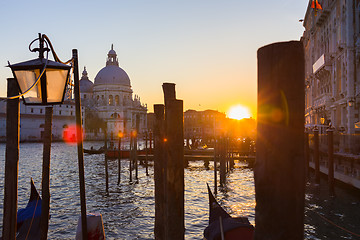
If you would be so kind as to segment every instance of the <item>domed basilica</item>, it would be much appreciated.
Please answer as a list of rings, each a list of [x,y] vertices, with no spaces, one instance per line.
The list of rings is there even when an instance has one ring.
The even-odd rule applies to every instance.
[[[110,52],[109,50],[105,67],[98,72],[93,83],[89,80],[86,69],[84,69],[80,83],[80,92],[82,104],[86,107],[85,119],[86,139],[94,139],[102,137],[102,133],[99,137],[98,133],[102,132],[100,125],[106,126],[108,135],[112,138],[117,136],[120,131],[127,134],[136,127],[136,116],[138,115],[140,120],[139,125],[139,132],[142,133],[146,128],[146,120],[147,108],[146,104],[141,104],[140,99],[136,94],[133,99],[133,93],[129,76],[127,74],[119,65],[116,52],[114,50],[112,45]]]

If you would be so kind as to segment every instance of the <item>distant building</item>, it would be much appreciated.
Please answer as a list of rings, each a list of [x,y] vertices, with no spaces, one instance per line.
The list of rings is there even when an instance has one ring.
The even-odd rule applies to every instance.
[[[219,136],[224,133],[226,125],[226,115],[220,112],[212,110],[198,111],[192,110],[188,110],[184,112],[184,139],[212,139],[216,136]]]
[[[184,139],[200,139],[205,142],[210,141],[215,138],[213,137],[225,136],[233,138],[244,138],[248,137],[254,139],[256,131],[256,121],[251,118],[247,119],[237,120],[227,118],[225,113],[223,113],[213,110],[198,111],[192,110],[188,110],[184,112]]]
[[[360,0],[332,0],[330,1],[321,1],[323,10],[319,10],[316,16],[309,3],[303,24],[305,29],[302,39],[305,51],[305,92],[306,96],[305,111],[305,120],[307,125],[310,126],[323,124],[327,125],[331,124],[339,132],[349,134],[360,133],[359,111],[360,105]]]
[[[93,83],[88,78],[86,69],[84,69],[80,84],[81,99],[84,106],[86,106],[86,118],[89,124],[87,128],[86,135],[86,139],[93,139],[99,137],[103,137],[103,125],[106,126],[108,137],[115,139],[119,131],[125,132],[125,134],[129,133],[131,129],[135,129],[136,125],[136,116],[139,116],[139,130],[141,134],[147,128],[147,105],[140,103],[140,99],[136,94],[133,98],[133,92],[131,88],[130,78],[127,74],[119,65],[116,52],[114,51],[112,46],[110,52],[109,50],[105,67],[98,72]]]
[[[22,98],[20,101],[20,141],[24,142],[29,141],[41,141],[43,137],[44,132],[45,118],[45,106],[24,105]],[[76,122],[75,117],[75,103],[72,101],[66,101],[62,105],[53,105],[52,137],[53,141],[61,141],[66,135],[70,137],[69,134],[74,134],[74,131],[71,131],[69,127],[75,126]],[[5,142],[6,140],[6,104],[7,102],[5,98],[0,98],[0,141]],[[84,113],[84,107],[82,107],[83,124],[85,124]]]

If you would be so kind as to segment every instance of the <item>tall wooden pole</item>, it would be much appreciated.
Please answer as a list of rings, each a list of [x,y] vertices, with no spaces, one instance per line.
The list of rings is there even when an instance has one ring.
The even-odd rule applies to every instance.
[[[309,162],[310,156],[309,139],[309,133],[307,129],[305,132],[305,175],[307,179],[309,176]]]
[[[148,131],[145,131],[145,143],[146,155],[145,162],[146,172],[146,176],[149,176],[148,169],[148,152],[149,154],[148,147]]]
[[[258,109],[256,159],[254,170],[256,197],[255,230],[255,240],[276,239],[286,239],[299,240],[304,238],[304,204],[305,192],[304,149],[304,54],[302,42],[298,41],[275,43],[258,49]]]
[[[154,125],[154,172],[155,194],[155,219],[154,234],[156,240],[165,240],[165,183],[164,154],[164,133],[165,109],[163,104],[155,104],[154,107],[155,120]]]
[[[220,167],[220,186],[224,186],[224,185],[226,181],[226,161],[225,144],[225,138],[222,136],[220,139],[219,147],[219,151],[220,157],[219,155]]]
[[[320,183],[320,168],[319,151],[319,131],[316,127],[313,131],[314,135],[314,153],[315,171],[315,181],[316,183]]]
[[[166,103],[170,106],[166,108],[165,116],[166,126],[166,137],[168,140],[165,144],[165,152],[167,159],[166,189],[167,203],[167,213],[166,211],[167,220],[166,239],[184,239],[185,226],[184,225],[184,155],[183,140],[184,142],[183,133],[183,100],[171,100]]]
[[[138,143],[137,142],[139,131],[140,118],[139,114],[136,114],[136,129],[134,139],[134,154],[135,168],[136,174],[135,172],[136,183],[138,183],[138,145],[137,147]]]
[[[80,90],[79,81],[78,58],[78,54],[77,49],[72,49],[74,65],[73,67],[74,83],[75,109],[76,113],[77,137],[78,159],[79,176],[80,190],[81,215],[82,229],[82,234],[83,240],[88,240],[87,225],[86,200],[85,193],[86,195],[85,188],[85,179],[83,153],[82,120],[81,111]]]
[[[108,146],[107,141],[107,125],[104,129],[104,137],[105,153],[104,157],[105,173],[105,187],[106,193],[108,193],[109,185],[109,181],[108,177],[109,179],[108,170],[108,165],[107,150],[108,152],[107,144]]]
[[[335,196],[334,183],[334,167],[333,148],[333,128],[332,130],[331,128],[327,130],[328,140],[328,176],[329,192],[330,196]]]
[[[120,184],[121,178],[121,138],[120,134],[123,134],[120,132],[119,131],[118,147],[118,185]]]
[[[154,150],[152,149],[153,147],[152,143],[153,139],[152,135],[153,136],[151,129],[150,131],[149,134],[149,145],[150,151]]]
[[[52,130],[52,123],[53,107],[51,106],[45,108],[45,123],[43,139],[43,156],[42,179],[42,202],[41,207],[40,230],[40,240],[47,240],[48,228],[49,223],[50,197],[50,164],[51,152]]]
[[[219,144],[217,143],[217,139],[215,136],[214,155],[214,194],[217,195],[217,162],[218,152],[218,148]]]
[[[19,144],[20,122],[20,101],[18,97],[14,99],[8,99],[6,108],[7,112],[6,117],[6,139],[5,168],[4,191],[4,200],[3,219],[2,236],[4,240],[15,240],[16,238],[17,219],[18,175],[19,153]],[[18,87],[15,78],[8,78],[7,93],[8,97],[19,95]]]
[[[129,182],[132,182],[132,169],[133,153],[133,140],[134,142],[133,138],[134,139],[133,135],[133,131],[131,131],[130,138],[130,142],[129,157]]]

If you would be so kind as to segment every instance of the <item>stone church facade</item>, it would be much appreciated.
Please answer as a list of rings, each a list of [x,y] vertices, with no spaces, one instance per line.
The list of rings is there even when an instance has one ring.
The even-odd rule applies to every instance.
[[[136,126],[136,118],[139,117],[139,134],[143,133],[146,129],[147,123],[147,108],[146,104],[142,104],[139,97],[133,93],[129,76],[119,65],[117,55],[112,46],[107,56],[106,66],[99,71],[96,76],[93,83],[88,79],[86,68],[84,68],[80,82],[80,89],[82,105],[86,107],[86,112],[85,117],[89,124],[89,126],[86,130],[85,139],[99,139],[103,138],[104,129],[107,129],[107,134],[109,138],[117,138],[119,132],[125,133],[125,136],[128,136],[131,130],[135,130]],[[96,126],[91,126],[91,122]]]

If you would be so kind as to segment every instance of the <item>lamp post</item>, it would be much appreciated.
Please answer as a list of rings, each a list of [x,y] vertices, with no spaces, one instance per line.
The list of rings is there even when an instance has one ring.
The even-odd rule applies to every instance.
[[[123,133],[124,132],[120,131],[118,133],[118,185],[120,184],[121,174],[121,138],[123,137]]]
[[[39,52],[39,58],[15,64],[8,64],[15,78],[20,94],[15,96],[8,97],[8,99],[13,99],[22,97],[25,105],[37,105],[46,106],[44,146],[43,153],[42,193],[43,197],[41,218],[40,223],[40,231],[41,239],[47,239],[50,198],[50,158],[51,140],[52,110],[52,105],[63,103],[67,85],[72,66],[68,63],[73,62],[73,68],[75,87],[76,119],[77,125],[78,150],[82,152],[78,154],[79,160],[79,166],[80,186],[83,232],[83,239],[87,239],[86,215],[85,194],[85,188],[82,180],[84,177],[82,140],[81,113],[79,87],[79,80],[77,54],[77,50],[73,49],[73,58],[64,63],[58,58],[48,37],[44,34],[39,33],[39,37],[30,43],[29,48],[30,52]],[[16,211],[8,211],[4,211],[4,222],[3,229],[7,228],[6,226],[10,224],[10,229],[16,229],[16,221],[7,222],[8,219],[16,219]],[[15,210],[17,207],[17,193],[14,200],[4,197],[4,208],[15,204]],[[32,45],[35,41],[39,41],[39,47],[31,49]],[[48,54],[51,51],[55,61],[48,60]],[[17,192],[17,184],[10,191]],[[7,238],[5,235],[5,239],[16,239],[13,237]],[[5,181],[5,189],[9,183]],[[11,159],[6,159],[6,162],[11,162]],[[5,173],[9,170],[5,166]],[[7,135],[7,138],[12,138],[12,136]],[[16,182],[18,177],[16,172]],[[46,52],[46,58],[43,57]],[[12,236],[11,232],[8,236]],[[82,210],[85,206],[85,211]]]
[[[71,67],[71,66],[61,62],[57,57],[47,36],[39,33],[39,37],[30,43],[29,49],[33,52],[39,52],[39,57],[35,59],[15,64],[9,64],[8,67],[10,67],[17,82],[21,94],[13,97],[23,96],[24,105],[47,105],[62,104],[64,97]],[[47,58],[43,58],[46,51],[48,57],[49,48],[48,49],[49,44],[56,61],[52,61]],[[39,48],[31,49],[31,45],[37,40],[39,41]],[[47,47],[43,47],[45,43]]]

